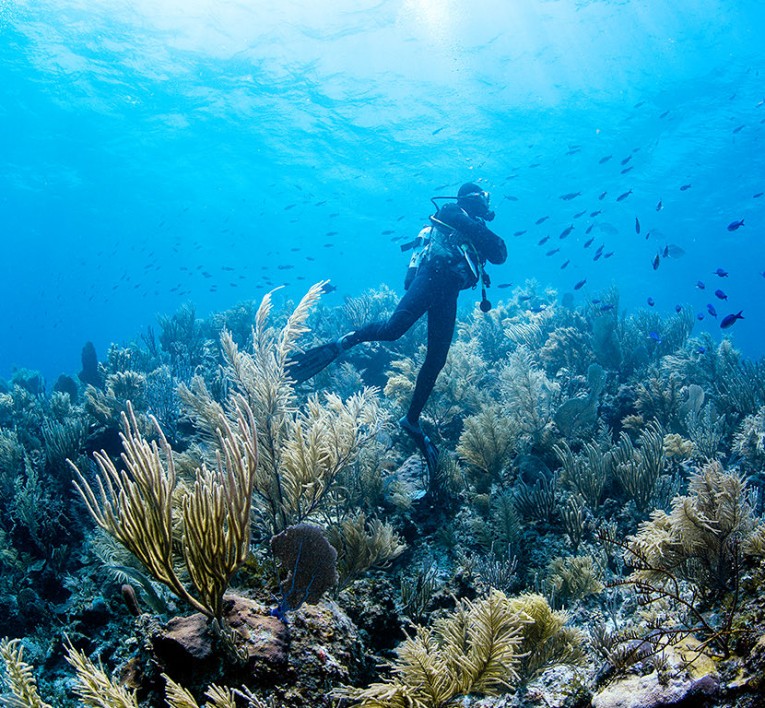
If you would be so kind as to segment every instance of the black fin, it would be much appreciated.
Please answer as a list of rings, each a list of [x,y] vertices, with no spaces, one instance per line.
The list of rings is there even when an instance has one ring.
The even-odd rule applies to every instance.
[[[342,351],[338,342],[331,342],[313,348],[301,353],[295,354],[288,359],[286,366],[286,374],[298,384],[308,380],[317,374],[338,358]]]

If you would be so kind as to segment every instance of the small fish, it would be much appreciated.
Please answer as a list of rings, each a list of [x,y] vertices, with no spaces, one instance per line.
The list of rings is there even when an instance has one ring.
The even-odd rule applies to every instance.
[[[560,239],[564,239],[565,238],[573,231],[574,227],[575,226],[571,225],[567,227],[561,232],[561,233],[559,237]]]
[[[705,347],[700,345],[695,349],[695,353],[700,354],[704,354],[706,351]]]
[[[395,231],[394,230],[386,229],[381,232],[381,235],[390,235],[395,233]]]
[[[623,166],[627,164],[632,158],[632,155],[630,155],[622,160],[621,160],[620,164]]]
[[[675,312],[679,314],[682,310],[683,309],[681,305],[680,304],[676,304],[675,307]]]
[[[551,256],[559,252],[561,248],[557,248],[557,247],[547,251],[545,255],[547,256]]]
[[[654,257],[652,261],[652,266],[653,270],[657,270],[660,264],[660,255],[658,252]]]
[[[742,220],[737,220],[732,222],[728,224],[727,229],[729,232],[733,232],[744,226],[744,219],[740,219]]]
[[[615,305],[612,303],[608,303],[601,305],[599,309],[602,312],[606,312],[614,309]]]
[[[632,194],[632,190],[631,189],[619,195],[616,199],[617,202],[620,202],[624,200]]]
[[[512,283],[508,283],[502,283],[497,286],[499,289],[503,289],[511,287]]]
[[[575,213],[573,218],[579,218],[585,214],[586,212],[586,210],[585,210]]]
[[[717,313],[714,307],[710,302],[706,307],[708,313],[712,316],[716,318],[717,317]]]
[[[512,195],[504,195],[504,198],[507,200],[516,202],[519,201],[518,198]]]
[[[667,244],[664,249],[665,257],[675,258],[679,258],[685,255],[685,251],[680,247],[674,244]]]
[[[613,253],[615,252],[611,251],[603,254],[603,258],[606,259],[612,258],[611,257],[615,254]]]
[[[538,245],[542,245],[548,241],[550,237],[551,236],[547,235],[538,241]]]
[[[586,283],[586,278],[579,281],[575,284],[573,288],[574,290],[578,290],[582,288]]]
[[[717,268],[713,273],[722,278],[723,277],[728,277],[729,273],[722,268]]]
[[[327,231],[325,235],[327,237],[329,237],[337,235],[340,232],[336,231]]]
[[[732,132],[735,134],[739,133],[745,126],[745,124],[742,124],[734,128]]]
[[[728,298],[727,294],[722,290],[720,289],[716,289],[714,295],[719,299],[723,300],[727,300]]]
[[[651,307],[653,307],[655,304],[655,300],[651,297],[649,296],[647,299],[647,304]]]
[[[752,198],[758,198],[762,197],[765,193],[765,192],[759,192],[752,195]]]
[[[284,209],[286,211],[293,209],[293,208],[298,205],[296,203],[292,203],[285,206]]]
[[[641,226],[638,217],[636,217],[635,220],[635,228],[636,234],[640,234],[641,232]]]
[[[590,224],[586,230],[585,233],[588,236],[593,229],[595,225],[596,224]]]
[[[566,260],[560,267],[560,269],[564,269],[569,265],[570,261],[571,260]]]
[[[721,329],[726,329],[730,327],[739,319],[744,319],[742,315],[743,311],[739,311],[738,313],[734,314],[728,314],[721,320],[720,325]]]
[[[607,191],[603,191],[599,196],[598,199],[601,201],[606,197],[607,193]]]
[[[445,129],[445,126],[442,126],[432,131],[431,135],[434,136],[438,134]]]
[[[536,220],[535,224],[538,225],[540,225],[550,218],[549,216],[543,216]]]
[[[337,286],[335,286],[329,283],[324,283],[321,288],[321,292],[324,294],[328,294],[333,292],[337,290]]]
[[[593,218],[601,214],[602,212],[601,210],[597,210],[590,213],[589,216]]]
[[[699,280],[696,284],[696,288],[701,289],[699,290],[704,290],[705,288],[706,287],[704,282]]]
[[[705,315],[704,314],[700,312],[701,313],[697,313],[696,318],[698,321],[702,321],[705,317]]]
[[[598,249],[600,250],[596,251],[593,257],[593,261],[597,261],[602,257],[603,253],[602,254],[602,249]]]
[[[610,160],[611,160],[613,156],[612,155],[608,155],[601,158],[600,157],[599,164],[604,164]]]
[[[524,302],[529,300],[533,297],[532,296],[527,294],[522,295],[518,296],[518,301],[520,302]]]
[[[589,239],[583,244],[584,248],[589,248],[587,247],[591,246],[594,241],[594,237],[592,237]]]
[[[661,198],[654,209],[658,212],[662,210],[663,208],[663,204]]]
[[[521,230],[514,232],[512,235],[516,237],[524,235],[526,232],[527,234],[527,230]]]
[[[660,336],[657,332],[653,331],[652,331],[648,334],[649,338],[656,342],[657,344],[661,344],[662,341]]]
[[[621,170],[620,173],[622,174],[626,174],[633,170],[634,168],[634,166],[630,166],[626,168]]]
[[[282,265],[277,265],[277,269],[280,270],[289,270],[295,267],[291,264],[280,264]]]
[[[686,191],[692,187],[692,184],[688,183],[689,184],[684,184],[679,187],[680,191]]]
[[[581,195],[581,192],[571,192],[560,196],[560,199],[565,201],[569,201]]]

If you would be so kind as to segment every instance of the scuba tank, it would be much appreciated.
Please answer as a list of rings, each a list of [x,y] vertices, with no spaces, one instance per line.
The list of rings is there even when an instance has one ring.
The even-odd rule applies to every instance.
[[[420,231],[417,237],[412,241],[400,246],[402,252],[412,249],[412,254],[410,258],[405,278],[404,285],[405,291],[409,288],[416,275],[420,265],[429,248],[431,241],[432,226],[425,226]]]

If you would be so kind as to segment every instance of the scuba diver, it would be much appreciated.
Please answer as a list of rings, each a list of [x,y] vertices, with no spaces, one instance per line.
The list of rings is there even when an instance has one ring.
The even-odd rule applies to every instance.
[[[388,320],[370,323],[331,342],[295,355],[288,364],[288,375],[298,383],[310,379],[346,351],[362,342],[393,341],[399,338],[427,312],[427,350],[424,362],[418,374],[414,391],[408,411],[399,421],[400,426],[410,435],[423,455],[431,473],[436,469],[438,450],[420,428],[420,415],[434,387],[438,375],[445,364],[455,328],[458,296],[461,290],[475,287],[480,283],[482,290],[481,311],[488,312],[492,307],[485,294],[490,281],[484,270],[484,263],[503,264],[508,256],[505,242],[487,227],[485,222],[493,220],[489,193],[473,182],[461,186],[456,197],[432,197],[436,212],[414,241],[401,247],[402,251],[414,249],[405,281],[406,292]],[[436,200],[455,199],[439,207]]]

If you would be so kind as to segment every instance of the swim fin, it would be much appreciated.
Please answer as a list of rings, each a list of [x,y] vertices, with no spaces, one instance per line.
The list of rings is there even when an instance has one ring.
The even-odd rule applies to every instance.
[[[430,474],[433,475],[437,472],[438,458],[438,450],[437,448],[419,426],[411,424],[405,415],[400,419],[399,424],[412,438],[417,447],[424,457]]]
[[[338,358],[343,350],[339,342],[330,342],[290,356],[286,364],[286,374],[298,384],[308,380],[317,374]]]

